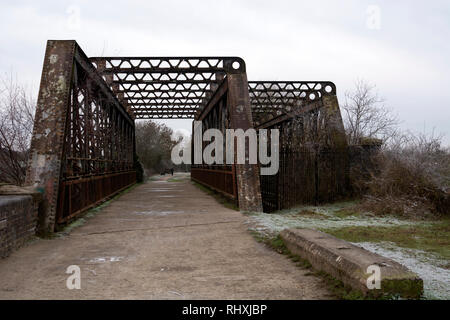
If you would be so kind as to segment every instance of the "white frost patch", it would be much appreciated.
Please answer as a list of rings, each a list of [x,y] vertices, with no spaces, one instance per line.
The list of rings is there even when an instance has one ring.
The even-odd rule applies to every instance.
[[[396,261],[401,264],[402,264],[420,276],[424,282],[424,296],[428,299],[450,299],[450,270],[439,267],[444,261],[425,251],[414,249],[397,247],[394,243],[388,242],[373,243],[369,242],[363,242],[361,243],[354,243],[365,249]]]
[[[409,221],[387,216],[381,217],[366,215],[342,217],[335,216],[335,212],[346,206],[345,202],[340,204],[316,207],[314,206],[305,206],[270,214],[262,213],[251,213],[246,223],[249,225],[249,229],[265,234],[275,234],[287,228],[299,228],[320,229],[339,228],[355,226],[386,226],[384,227],[415,225],[425,223],[418,221]],[[424,280],[424,297],[430,299],[450,299],[450,270],[439,267],[448,263],[448,261],[443,260],[437,256],[427,252],[419,250],[399,247],[392,243],[388,242],[374,243],[365,242],[356,244],[366,249],[392,259],[404,265],[417,274]],[[311,214],[298,214],[303,210],[307,210]],[[317,213],[317,217],[312,213]]]
[[[250,219],[258,223],[258,225],[266,227],[268,231],[279,232],[287,228],[309,228],[313,229],[326,228],[339,228],[353,226],[384,226],[413,225],[418,223],[416,222],[401,220],[391,217],[371,217],[359,216],[357,217],[351,216],[344,218],[340,218],[335,216],[326,209],[318,208],[313,209],[315,210],[307,209],[318,213],[317,219],[316,217],[297,214],[302,209],[296,209],[294,214],[292,209],[286,212],[273,214],[259,213],[251,215]],[[326,216],[321,218],[320,214]]]

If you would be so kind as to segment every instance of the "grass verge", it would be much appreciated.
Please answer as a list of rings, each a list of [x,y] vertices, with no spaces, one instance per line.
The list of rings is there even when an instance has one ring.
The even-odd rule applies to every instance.
[[[450,260],[450,218],[437,221],[414,225],[385,227],[387,226],[351,226],[339,228],[323,228],[322,231],[344,240],[352,242],[378,242],[385,241],[392,242],[401,247],[421,250],[439,255],[442,259]]]

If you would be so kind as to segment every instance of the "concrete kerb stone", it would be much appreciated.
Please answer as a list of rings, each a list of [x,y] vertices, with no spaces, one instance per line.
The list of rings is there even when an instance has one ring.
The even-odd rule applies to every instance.
[[[423,293],[423,281],[414,273],[402,265],[392,260],[371,252],[345,241],[322,232],[310,229],[284,229],[280,235],[288,249],[293,253],[309,261],[315,270],[324,271],[337,279],[368,296],[373,296],[392,295],[404,298],[409,298],[416,299],[421,297]],[[381,289],[370,289],[367,285],[367,280],[373,274],[368,271],[369,266],[379,266]]]

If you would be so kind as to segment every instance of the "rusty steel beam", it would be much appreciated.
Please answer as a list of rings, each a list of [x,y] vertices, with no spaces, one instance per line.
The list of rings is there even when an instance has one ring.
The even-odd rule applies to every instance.
[[[217,87],[221,83],[224,76],[236,71],[245,72],[245,64],[243,60],[237,57],[92,57],[91,61],[97,68],[98,72],[107,79],[116,94],[122,97],[127,105],[129,111],[139,119],[159,117],[153,110],[153,107],[173,111],[171,118],[185,118],[186,114],[179,114],[177,107],[187,107],[199,110],[203,110]],[[248,87],[251,104],[255,114],[255,124],[260,122],[260,113],[274,117],[289,112],[298,107],[298,102],[302,100],[312,101],[328,94],[335,94],[335,84],[325,81],[254,81],[248,83]],[[145,108],[149,112],[143,113],[135,112]],[[233,69],[233,63],[239,63],[238,69]],[[199,99],[194,101],[190,98]]]
[[[285,114],[289,114],[303,108],[304,105],[319,100],[325,96],[332,96],[336,95],[336,87],[333,82],[325,81],[249,81],[249,91],[251,99],[255,126],[257,127],[266,122]]]
[[[263,123],[260,123],[257,127],[257,129],[264,129],[272,127],[278,124],[283,122],[288,121],[301,115],[312,111],[317,110],[323,107],[323,103],[322,99],[318,100],[307,103],[299,108],[297,108],[290,112],[284,112],[280,115],[269,120]],[[253,114],[256,111],[253,109]]]
[[[223,194],[232,200],[237,202],[238,195],[235,186],[235,173],[232,166],[228,166],[228,170],[224,170],[221,168],[214,168],[214,166],[207,166],[209,167],[201,168],[195,167],[191,168],[191,179],[196,182],[205,185],[214,190]]]
[[[198,121],[202,121],[209,112],[214,108],[227,92],[228,90],[228,81],[223,81],[220,85],[215,91],[204,108],[197,110],[197,114],[196,119]]]
[[[185,102],[187,103],[177,102],[162,102],[158,103],[158,102],[145,103],[139,102],[135,102],[128,100],[129,103],[133,105],[135,111],[136,110],[143,109],[139,107],[145,106],[149,106],[151,110],[152,108],[150,107],[163,107],[161,108],[168,107],[164,110],[169,110],[173,109],[171,108],[170,107],[178,107],[186,106],[186,109],[190,109],[190,107],[194,107],[199,105],[199,103],[191,103]]]
[[[64,222],[126,186],[135,182],[134,163],[134,120],[111,90],[110,86],[105,82],[75,41],[62,41],[50,40],[47,44],[34,124],[26,182],[44,194],[44,201],[40,211],[39,232],[53,232],[58,222]]]
[[[150,109],[154,106],[166,109],[183,105],[188,105],[198,109],[202,109],[209,96],[215,89],[214,85],[222,81],[222,75],[236,71],[245,72],[245,63],[241,58],[235,57],[92,57],[91,61],[102,76],[112,78],[111,85],[116,85],[116,93],[122,94],[127,101],[130,110],[141,109],[146,106]],[[178,93],[201,99],[203,102],[192,103],[185,101],[177,104],[170,100],[147,102],[132,99],[145,99],[150,96],[157,99],[174,97]],[[147,114],[136,114],[136,118],[148,118],[153,117],[155,113],[151,112]],[[173,113],[171,118],[178,118],[178,114]]]

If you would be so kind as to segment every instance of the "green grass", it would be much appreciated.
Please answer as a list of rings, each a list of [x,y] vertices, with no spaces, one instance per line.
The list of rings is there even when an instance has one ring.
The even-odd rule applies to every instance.
[[[450,259],[450,219],[446,218],[435,222],[425,222],[422,224],[403,226],[385,227],[387,226],[371,226],[367,227],[359,226],[352,226],[340,228],[330,228],[321,230],[334,236],[352,242],[376,242],[387,241],[392,242],[401,247],[421,250],[434,253],[449,261]]]
[[[298,212],[293,215],[302,216],[306,216],[308,217],[320,219],[324,219],[328,218],[326,215],[319,212],[318,212],[312,210],[304,209]]]
[[[361,212],[351,207],[347,207],[349,208],[343,208],[339,210],[333,212],[333,214],[337,217],[342,218],[346,218],[351,216],[355,216],[356,217],[361,215]]]
[[[191,181],[192,184],[201,190],[209,195],[210,195],[218,202],[222,205],[230,209],[237,211],[239,211],[239,207],[230,199],[226,197],[220,193],[213,190],[205,186],[194,181]]]

